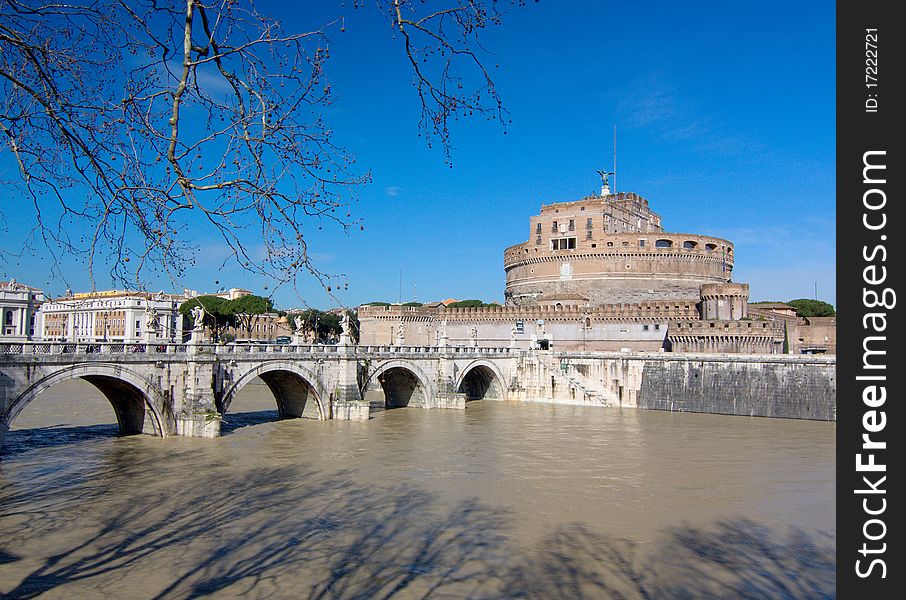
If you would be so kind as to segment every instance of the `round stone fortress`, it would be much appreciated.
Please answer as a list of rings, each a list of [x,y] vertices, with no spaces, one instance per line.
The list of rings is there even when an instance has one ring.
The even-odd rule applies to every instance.
[[[646,301],[699,299],[702,285],[730,283],[733,265],[733,245],[724,239],[693,234],[664,232],[659,215],[650,210],[646,199],[632,192],[610,193],[606,180],[601,195],[593,195],[577,201],[543,205],[540,214],[530,218],[530,240],[506,249],[504,255],[506,277],[505,298],[508,306],[544,305],[577,306],[642,302]]]

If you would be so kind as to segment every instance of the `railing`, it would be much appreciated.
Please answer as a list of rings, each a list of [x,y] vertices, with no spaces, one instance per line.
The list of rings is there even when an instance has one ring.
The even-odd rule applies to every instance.
[[[462,345],[432,346],[408,345],[379,345],[345,346],[321,344],[231,344],[152,342],[91,342],[87,343],[26,341],[22,342],[0,342],[0,355],[147,355],[196,353],[222,355],[293,354],[337,355],[348,351],[358,354],[469,354],[491,355],[512,354],[516,348]]]
[[[510,354],[517,350],[510,347],[496,347],[461,345],[432,346],[392,345],[382,345],[380,346],[357,346],[357,352],[367,354],[391,354],[412,353],[435,354],[447,353],[460,354]]]
[[[35,355],[76,354],[143,354],[147,353],[164,354],[186,353],[187,344],[164,342],[115,343],[105,342],[20,342],[16,343],[0,342],[0,355]]]

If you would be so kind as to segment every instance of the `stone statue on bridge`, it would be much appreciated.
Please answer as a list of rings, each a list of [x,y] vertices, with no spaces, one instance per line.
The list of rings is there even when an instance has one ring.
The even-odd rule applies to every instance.
[[[193,331],[202,331],[204,328],[204,308],[200,305],[195,305],[191,310],[194,325],[193,326]]]
[[[145,323],[146,321],[146,330],[156,332],[161,329],[161,325],[159,316],[157,310],[152,306],[146,307]]]
[[[341,326],[341,331],[338,345],[344,346],[349,345],[351,340],[350,336],[351,332],[351,322],[348,311],[343,310],[340,326]]]
[[[351,329],[350,318],[348,312],[344,310],[341,320],[341,325],[342,333],[348,334],[351,333]]]

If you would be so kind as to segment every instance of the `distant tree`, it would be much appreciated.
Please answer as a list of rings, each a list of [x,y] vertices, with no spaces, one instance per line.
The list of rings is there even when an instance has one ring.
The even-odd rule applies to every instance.
[[[139,287],[148,276],[167,275],[175,281],[196,261],[199,240],[212,233],[226,245],[232,264],[282,283],[295,281],[298,273],[312,273],[329,289],[338,284],[314,266],[307,231],[331,221],[347,230],[358,223],[348,209],[358,187],[370,180],[370,174],[353,168],[354,158],[335,143],[325,116],[333,98],[326,72],[332,35],[345,31],[342,12],[366,6],[363,0],[340,4],[335,20],[309,22],[302,32],[284,32],[280,22],[259,10],[251,0],[100,0],[86,1],[0,0],[0,137],[19,173],[22,192],[35,217],[25,245],[40,243],[51,253],[55,272],[65,280],[59,261],[62,254],[80,256],[93,283],[99,269],[109,269],[112,281]],[[413,89],[421,107],[420,130],[427,140],[438,140],[449,158],[451,122],[472,115],[508,122],[498,92],[482,60],[486,54],[478,37],[486,27],[500,24],[501,7],[493,0],[375,0],[412,73]],[[321,12],[301,3],[302,21]]]
[[[401,305],[401,306],[406,307],[422,307],[423,305],[424,304],[416,301],[409,301],[411,302],[406,302]]]
[[[330,340],[339,337],[342,329],[341,324],[341,315],[333,313],[323,312],[322,311],[319,323],[318,336],[318,340]]]
[[[297,335],[308,335],[315,331],[320,312],[315,309],[307,309],[290,316],[290,320],[292,329]],[[301,326],[298,324],[301,319]]]
[[[273,306],[272,301],[268,298],[255,295],[247,295],[227,301],[222,310],[227,314],[232,315],[236,327],[245,332],[247,338],[251,338],[251,333],[257,323],[262,319],[262,315],[269,313],[273,313]]]
[[[213,342],[220,341],[223,334],[227,329],[235,324],[235,317],[227,308],[229,301],[216,296],[199,296],[182,303],[179,308],[179,312],[186,317],[194,327],[191,310],[198,305],[204,310],[203,325],[211,330]]]
[[[798,316],[805,317],[817,317],[836,316],[836,311],[832,305],[824,301],[809,299],[796,299],[786,303],[795,308]]]
[[[373,301],[375,302],[370,302],[363,304],[366,306],[377,306],[386,307],[391,306],[391,303],[379,301]]]
[[[315,338],[315,340],[324,340],[339,336],[341,328],[340,324],[341,318],[339,315],[311,308],[298,313],[296,316],[301,317],[303,322],[301,334],[309,335]]]
[[[474,299],[464,300],[451,303],[447,305],[447,308],[461,308],[484,307],[496,307],[500,305],[496,303],[486,303],[480,300]]]

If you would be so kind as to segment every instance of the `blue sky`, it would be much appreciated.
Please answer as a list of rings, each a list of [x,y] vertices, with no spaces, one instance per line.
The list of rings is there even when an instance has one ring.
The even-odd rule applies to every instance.
[[[453,167],[445,164],[442,152],[417,137],[419,111],[406,61],[383,16],[367,1],[359,10],[325,2],[295,7],[259,1],[259,6],[283,19],[286,30],[307,30],[344,14],[346,32],[330,29],[331,57],[326,69],[337,98],[325,115],[340,142],[356,157],[359,168],[371,171],[373,182],[361,190],[352,213],[364,220],[365,230],[346,233],[327,227],[312,241],[322,270],[347,274],[350,289],[337,295],[346,306],[374,300],[469,298],[503,301],[503,248],[527,240],[529,218],[545,203],[576,200],[599,186],[595,169],[612,167],[612,130],[616,124],[618,140],[617,188],[646,196],[668,230],[726,237],[737,245],[734,281],[750,283],[752,300],[783,300],[815,296],[835,304],[835,6],[828,2],[694,3],[534,2],[507,14],[502,25],[483,34],[484,45],[494,53],[486,58],[512,120],[505,136],[500,126],[483,120],[459,121],[453,129]],[[234,271],[199,268],[187,274],[183,286],[203,291],[224,287],[246,287],[261,294],[265,282]],[[2,274],[58,294],[66,286],[47,279],[45,260],[39,255],[1,266]],[[286,308],[306,303],[323,309],[331,305],[326,293],[314,281],[275,294],[276,303]],[[88,288],[87,278],[74,271],[70,282],[75,289]],[[4,207],[8,220],[17,220],[17,210],[13,202]]]

